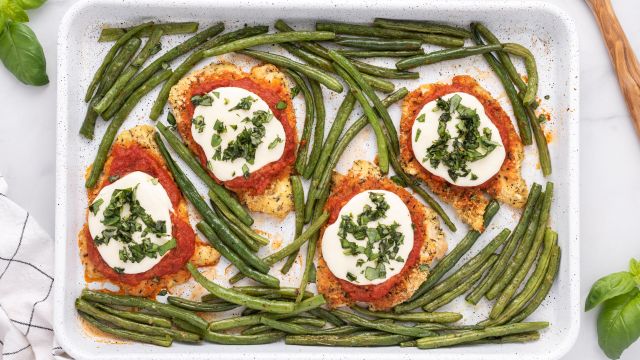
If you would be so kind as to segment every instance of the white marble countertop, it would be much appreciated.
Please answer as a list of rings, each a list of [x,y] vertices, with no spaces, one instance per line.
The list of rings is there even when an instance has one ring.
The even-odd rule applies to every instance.
[[[581,185],[581,291],[583,300],[592,283],[602,275],[626,269],[630,257],[640,258],[640,248],[636,231],[638,216],[637,206],[640,202],[640,141],[634,131],[603,42],[589,10],[583,0],[548,0],[565,9],[575,20],[580,37],[581,95]],[[47,57],[50,85],[38,88],[20,85],[4,68],[0,69],[0,171],[9,184],[11,198],[28,209],[47,231],[54,234],[54,201],[56,81],[56,40],[59,21],[74,0],[50,0],[41,9],[30,12],[30,23],[43,45]],[[576,344],[565,359],[596,359],[605,358],[598,348],[595,325],[596,311],[582,315],[580,334]],[[636,20],[640,12],[640,2],[636,0],[611,0],[636,54],[640,54],[640,23]],[[640,340],[624,353],[622,359],[640,359]]]

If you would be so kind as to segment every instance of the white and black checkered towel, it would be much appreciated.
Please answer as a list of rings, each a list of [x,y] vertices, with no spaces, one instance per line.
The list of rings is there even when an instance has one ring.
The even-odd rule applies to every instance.
[[[54,245],[53,241],[27,212],[9,199],[7,192],[8,186],[0,173],[0,343],[1,359],[66,359],[64,352],[55,342],[52,327],[52,313],[53,261]]]

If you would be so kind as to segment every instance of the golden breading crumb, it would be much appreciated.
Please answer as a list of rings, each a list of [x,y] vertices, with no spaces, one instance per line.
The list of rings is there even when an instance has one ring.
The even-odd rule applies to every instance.
[[[176,273],[162,276],[156,279],[145,280],[136,285],[122,284],[117,284],[120,288],[120,292],[140,296],[150,296],[162,289],[171,287],[187,281],[191,278],[190,274],[187,270],[183,269]],[[162,156],[154,140],[155,128],[149,125],[140,125],[119,133],[113,145],[127,147],[136,144],[152,152],[164,164]],[[87,244],[92,240],[88,235],[86,223],[78,234],[78,243],[81,261],[85,268],[85,277],[88,282],[97,281],[101,282],[108,281],[95,267],[88,257]],[[196,234],[196,241],[194,253],[190,260],[197,266],[214,266],[219,260],[220,254],[208,244],[199,239]],[[186,200],[183,197],[179,204],[174,210],[177,216],[185,222],[190,223]],[[101,189],[97,186],[88,190],[89,204],[93,201]],[[103,184],[107,176],[105,170],[97,184]],[[104,168],[109,169],[112,159],[109,155]]]
[[[424,240],[418,261],[413,265],[399,282],[394,285],[386,295],[367,303],[371,310],[387,310],[407,300],[428,277],[428,266],[434,261],[443,257],[447,250],[447,244],[436,214],[430,209],[416,200],[414,206],[409,208],[411,212],[418,211],[424,213]],[[334,308],[355,303],[343,288],[339,281],[330,271],[322,256],[322,235],[318,241],[317,250],[318,257],[316,283],[319,293],[323,294],[329,307]],[[343,181],[352,181],[356,178],[362,185],[369,179],[385,183],[388,187],[391,184],[400,191],[406,191],[396,185],[387,178],[383,177],[378,167],[367,161],[359,160],[354,162],[353,166],[346,175],[334,173],[332,195],[335,195],[335,188],[340,186]],[[363,187],[362,191],[371,190]]]
[[[282,72],[275,65],[267,64],[253,67],[249,73],[245,73],[240,68],[233,64],[224,62],[211,64],[186,76],[171,89],[169,97],[169,102],[178,125],[178,129],[188,147],[195,153],[199,155],[202,150],[190,135],[191,127],[191,120],[188,110],[191,94],[191,89],[203,82],[222,79],[233,80],[248,78],[276,93],[287,103],[284,113],[285,120],[293,131],[293,150],[297,141],[297,136],[295,135],[296,123],[295,113],[289,91],[290,85]],[[235,188],[226,183],[225,186],[236,193],[241,201],[246,204],[250,210],[274,215],[282,218],[293,209],[292,190],[288,179],[292,169],[290,165],[282,169],[278,175],[272,179],[270,184],[261,192],[257,192],[252,189]]]
[[[528,193],[527,185],[521,175],[521,166],[524,156],[523,146],[508,116],[497,101],[470,76],[455,76],[450,84],[438,83],[422,85],[407,96],[403,101],[400,128],[401,164],[407,173],[418,177],[425,182],[430,189],[444,201],[451,205],[464,222],[468,223],[474,230],[484,231],[483,220],[484,211],[489,201],[485,195],[484,191],[498,200],[521,209],[525,204]],[[477,187],[462,187],[450,184],[445,180],[430,173],[417,161],[411,149],[411,136],[413,124],[418,113],[426,103],[450,92],[465,92],[474,96],[483,104],[486,113],[499,130],[501,137],[506,148],[506,158],[501,168],[495,176],[484,184]]]

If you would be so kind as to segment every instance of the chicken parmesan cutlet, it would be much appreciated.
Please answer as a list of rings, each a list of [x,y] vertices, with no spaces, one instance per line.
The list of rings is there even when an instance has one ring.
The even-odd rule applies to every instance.
[[[186,201],[172,177],[153,139],[154,127],[142,124],[118,135],[106,162],[103,174],[96,187],[88,190],[88,206],[86,222],[79,234],[79,247],[87,281],[108,281],[119,286],[122,293],[143,296],[150,296],[165,288],[187,281],[191,276],[184,266],[189,260],[198,266],[216,265],[220,255],[215,249],[198,240],[190,224]]]
[[[423,85],[409,94],[403,101],[400,131],[401,163],[406,172],[423,180],[432,191],[455,209],[459,216],[475,230],[484,231],[483,215],[489,201],[484,192],[500,201],[521,209],[526,202],[528,189],[521,175],[521,164],[524,157],[523,146],[507,114],[496,100],[470,76],[454,76],[451,84],[439,83]]]
[[[382,175],[378,167],[367,161],[361,160],[356,162],[346,175],[334,174],[332,191],[324,208],[330,215],[326,226],[322,229],[318,243],[318,261],[316,281],[318,292],[324,295],[329,307],[334,308],[359,302],[367,303],[371,310],[387,310],[407,300],[428,277],[428,265],[445,255],[447,244],[435,213],[416,199],[406,190]]]
[[[188,75],[172,88],[169,97],[169,102],[177,122],[177,128],[187,145],[198,157],[213,179],[235,193],[252,210],[283,217],[293,209],[292,190],[288,179],[295,159],[295,150],[297,145],[296,120],[288,85],[284,76],[275,66],[268,64],[254,67],[248,74],[229,62],[209,65]]]

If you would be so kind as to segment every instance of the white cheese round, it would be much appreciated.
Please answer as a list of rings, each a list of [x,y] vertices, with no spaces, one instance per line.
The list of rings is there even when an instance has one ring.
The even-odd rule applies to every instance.
[[[444,179],[448,182],[457,186],[468,187],[481,185],[495,175],[500,169],[504,161],[506,154],[500,134],[497,128],[485,113],[483,106],[475,96],[462,92],[454,92],[441,97],[446,101],[456,94],[461,97],[461,104],[476,111],[480,120],[479,130],[481,134],[484,127],[488,128],[492,135],[491,140],[499,144],[484,158],[468,163],[468,167],[477,178],[473,179],[471,175],[464,177],[459,177],[454,181],[449,174],[447,166],[441,162],[434,168],[426,157],[428,148],[439,139],[438,130],[439,119],[443,111],[437,107],[436,100],[427,103],[417,115],[416,119],[424,119],[424,121],[415,120],[412,129],[412,146],[415,157],[425,169],[431,173]],[[459,114],[456,112],[447,124],[447,129],[452,138],[458,136],[458,131],[456,127],[460,122]],[[450,150],[453,140],[449,140]]]
[[[172,211],[172,203],[166,191],[157,179],[143,172],[137,171],[128,174],[102,189],[94,200],[94,204],[101,199],[103,201],[94,213],[89,210],[88,221],[89,229],[92,239],[102,234],[102,231],[110,227],[103,224],[104,217],[104,211],[110,203],[113,194],[116,189],[136,188],[135,195],[140,205],[154,221],[164,221],[166,226],[166,234],[160,236],[150,233],[143,237],[155,244],[161,245],[172,239],[172,224],[170,215]],[[123,274],[136,274],[144,272],[150,269],[160,261],[166,254],[156,256],[156,258],[146,257],[139,262],[121,261],[119,253],[126,245],[122,242],[112,239],[106,244],[99,244],[97,248],[101,256],[108,265],[113,268],[122,269]],[[132,234],[133,242],[140,244],[143,238],[141,231],[137,231]],[[120,217],[124,218],[130,214],[129,205],[124,205]],[[142,230],[146,227],[139,218],[137,222],[141,224]]]
[[[411,216],[408,208],[399,196],[392,192],[384,190],[367,190],[356,195],[341,209],[337,220],[326,228],[322,240],[322,255],[330,271],[337,277],[357,285],[373,285],[382,283],[400,272],[406,262],[413,247],[414,237]],[[374,204],[369,197],[371,192],[383,195],[390,208],[386,212],[386,216],[368,223],[367,227],[376,228],[378,224],[392,225],[395,221],[400,226],[396,230],[404,235],[404,239],[400,245],[395,258],[385,265],[386,273],[384,277],[370,280],[365,277],[365,268],[377,266],[374,261],[368,261],[366,254],[347,255],[339,237],[339,233],[342,216],[351,214],[356,222],[358,215],[362,213],[365,206],[368,205],[375,209]],[[367,238],[356,240],[350,232],[345,239],[361,246],[367,246]],[[379,248],[375,245],[373,251],[378,252]]]
[[[193,138],[203,149],[207,159],[208,167],[217,178],[222,181],[227,181],[257,170],[272,162],[277,161],[283,155],[286,138],[283,126],[274,116],[267,103],[256,94],[245,89],[236,87],[219,87],[205,95],[212,99],[211,104],[200,104],[195,107],[191,129]],[[253,124],[245,119],[251,119],[256,111],[263,111],[268,113],[272,119],[264,124],[265,131],[261,141],[257,146],[253,163],[248,162],[245,158],[238,158],[234,160],[223,160],[215,156],[217,151],[224,151],[232,141],[236,140],[239,134],[246,128],[254,128]],[[233,109],[246,97],[252,98],[249,109]],[[216,130],[215,125],[218,120],[224,127],[223,131]],[[213,136],[220,136],[216,140],[212,141]]]

